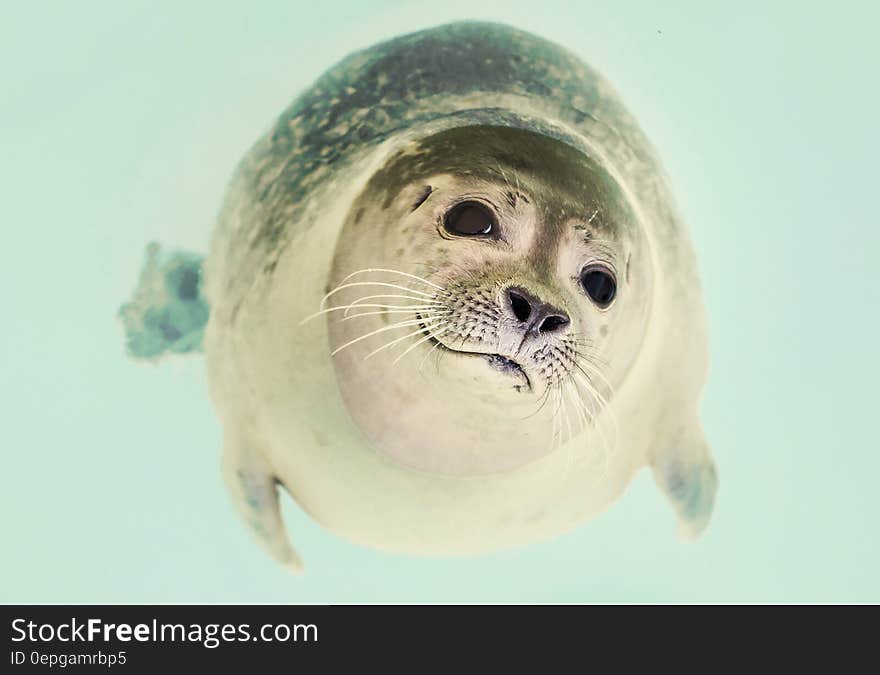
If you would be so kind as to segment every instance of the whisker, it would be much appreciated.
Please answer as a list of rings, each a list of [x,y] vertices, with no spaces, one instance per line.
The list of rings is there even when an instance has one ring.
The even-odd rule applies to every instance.
[[[554,385],[553,392],[555,395],[555,405],[552,416],[554,428],[554,432],[551,438],[551,450],[557,447],[557,440],[561,439],[562,427],[561,429],[560,409],[562,402],[561,394],[558,388]]]
[[[596,417],[590,412],[587,405],[580,393],[579,383],[572,373],[570,373],[571,380],[575,393],[579,400],[582,423],[586,429],[592,422],[596,421]],[[602,443],[602,449],[603,471],[599,479],[604,477],[608,471],[608,462],[610,451],[607,439],[598,422],[595,427]]]
[[[562,411],[564,418],[566,429],[567,436],[566,437],[565,443],[568,443],[573,438],[573,433],[570,419],[566,404],[565,403],[565,395],[564,388],[560,385],[560,395],[562,399],[563,403],[562,407]]]
[[[551,392],[552,387],[549,383],[545,388],[539,399],[539,404],[536,410],[531,413],[522,419],[529,419],[537,415],[544,407],[549,399]]]
[[[571,382],[574,393],[577,398],[577,403],[576,410],[581,424],[583,428],[588,427],[592,418],[582,397],[576,381],[570,372],[568,376]]]
[[[417,310],[435,310],[437,309],[430,306],[424,306],[420,307],[416,306],[411,308],[389,309],[374,311],[357,313],[357,314],[344,315],[341,321],[347,321],[356,318],[367,316],[389,314],[411,313],[415,314]],[[423,319],[426,315],[419,312]],[[370,305],[363,305],[363,307],[367,307]]]
[[[334,356],[342,350],[363,340],[383,332],[409,326],[420,324],[422,323],[422,319],[415,319],[413,320],[403,321],[374,330],[366,334],[351,340],[331,351],[331,356]]]
[[[425,362],[432,353],[440,347],[440,343],[438,340],[423,358],[418,367],[418,371],[420,374]],[[438,368],[439,366],[439,359],[438,361]],[[443,330],[448,330],[447,328]],[[438,352],[441,354],[443,352]]]
[[[501,163],[496,161],[496,167],[501,175],[503,180],[507,187],[509,187],[512,191],[513,187],[508,178],[501,165]]]
[[[448,327],[442,329],[439,331],[430,331],[419,340],[409,347],[392,362],[392,365],[396,365],[399,361],[414,349],[426,341],[436,337],[438,335],[448,330]],[[447,324],[439,324],[439,326],[443,326]]]
[[[430,286],[442,290],[446,290],[441,286],[436,284],[420,276],[398,270],[383,268],[365,268],[351,273],[343,279],[340,283],[344,283],[354,277],[361,274],[378,272],[379,273],[388,273],[395,274],[410,278],[424,283]]]
[[[549,448],[548,452],[552,452],[555,447],[555,444],[557,432],[557,420],[556,411],[554,410],[551,416],[551,434],[550,439]],[[551,388],[548,386],[547,390],[548,394],[548,401],[549,399],[549,392],[551,392]]]
[[[365,296],[354,301],[348,306],[351,308],[364,303],[369,300],[377,300],[383,298],[405,299],[420,303],[425,303],[425,299],[420,297],[401,294],[377,294]],[[436,300],[429,304],[440,305],[444,304]]]
[[[422,310],[435,309],[437,306],[433,304],[413,305],[395,305],[373,304],[358,305],[359,308],[381,308],[384,310]],[[342,305],[323,309],[308,316],[300,321],[300,326],[322,315],[333,312],[338,311],[348,310],[352,309],[352,305]]]
[[[432,299],[436,298],[436,293],[428,293],[406,287],[401,285],[388,282],[380,282],[367,281],[363,282],[351,282],[339,285],[332,290],[325,294],[320,302],[319,307],[323,308],[328,299],[339,292],[347,288],[366,286],[378,286],[391,288],[415,294],[422,297]]]
[[[616,450],[618,435],[618,429],[615,415],[612,408],[600,395],[588,380],[579,382],[600,406],[592,417],[594,422],[594,426],[601,439],[603,447],[603,459],[606,473],[609,456]],[[598,415],[600,411],[605,412],[607,417],[613,426],[613,442],[609,443],[608,439],[599,422],[602,418]],[[572,371],[575,381],[577,381],[578,372]]]
[[[598,364],[592,362],[584,355],[580,355],[585,362],[577,365],[580,367],[588,367],[592,373],[602,380],[602,384],[608,391],[609,396],[614,396],[614,388],[605,376]]]
[[[374,350],[365,356],[364,359],[365,360],[386,349],[405,340],[406,339],[423,333],[427,326],[424,327],[420,326],[418,330],[403,336],[397,338],[385,344]],[[436,327],[445,325],[445,323],[434,324],[430,327]]]
[[[583,365],[576,360],[572,363],[585,377],[595,391],[598,400],[602,407],[608,407],[609,404],[607,399],[599,392],[597,387],[593,384],[592,379],[588,373],[584,369]],[[604,384],[608,389],[608,396],[613,396],[614,391],[607,379],[601,371],[595,368],[591,368],[591,372],[598,376],[603,380]]]
[[[569,431],[569,437],[568,442],[566,445],[566,462],[563,474],[563,481],[567,478],[570,472],[572,463],[572,456],[573,450],[571,440],[573,439],[572,426],[569,421],[568,413],[566,411],[566,421]],[[582,417],[581,419],[582,412],[575,401],[571,401],[574,405],[575,411],[578,415],[583,425]],[[577,395],[577,389],[575,386],[574,391]]]

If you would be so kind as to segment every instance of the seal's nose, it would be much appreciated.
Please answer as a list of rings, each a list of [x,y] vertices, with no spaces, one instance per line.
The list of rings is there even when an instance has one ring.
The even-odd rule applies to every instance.
[[[526,331],[545,333],[561,332],[570,322],[568,315],[553,306],[538,299],[523,288],[512,287],[507,290],[507,296],[511,312]]]

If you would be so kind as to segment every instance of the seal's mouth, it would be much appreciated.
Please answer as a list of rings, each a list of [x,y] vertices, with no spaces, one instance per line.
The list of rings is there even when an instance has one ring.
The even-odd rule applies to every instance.
[[[497,371],[519,380],[519,384],[513,386],[518,390],[532,390],[532,385],[528,376],[520,364],[508,357],[495,353],[483,353],[454,349],[441,342],[430,333],[423,323],[420,323],[423,332],[432,346],[446,352],[463,356],[481,358],[487,362],[490,367]],[[417,315],[421,322],[423,317]]]

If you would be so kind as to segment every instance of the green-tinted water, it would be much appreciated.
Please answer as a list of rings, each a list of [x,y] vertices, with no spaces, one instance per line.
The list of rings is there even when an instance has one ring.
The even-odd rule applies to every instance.
[[[735,601],[880,600],[880,455],[875,434],[879,288],[876,263],[880,233],[875,203],[880,103],[875,74],[877,9],[869,3],[841,2],[821,11],[793,2],[686,3],[506,1],[448,2],[291,3],[144,2],[6,3],[0,11],[2,246],[0,272],[4,294],[0,500],[4,537],[0,601]],[[209,404],[201,356],[183,357],[157,368],[127,360],[115,310],[132,293],[149,240],[203,252],[229,175],[240,156],[299,90],[347,52],[399,33],[465,17],[501,20],[539,33],[572,48],[611,79],[661,152],[698,250],[711,325],[713,365],[704,403],[704,423],[718,462],[722,486],[714,520],[705,538],[693,546],[676,541],[672,512],[645,472],[603,517],[557,541],[499,555],[454,561],[417,560],[359,549],[333,537],[288,503],[285,516],[309,569],[306,577],[291,578],[254,545],[232,512],[219,476],[219,428]]]

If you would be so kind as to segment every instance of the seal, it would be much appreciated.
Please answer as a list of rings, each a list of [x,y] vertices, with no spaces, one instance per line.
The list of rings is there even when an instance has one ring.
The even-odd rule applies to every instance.
[[[637,471],[648,465],[675,508],[683,536],[697,536],[708,523],[717,486],[716,472],[699,420],[699,400],[708,370],[707,333],[696,260],[657,155],[609,84],[573,54],[539,37],[502,25],[465,21],[407,35],[348,56],[300,95],[242,161],[233,178],[205,262],[175,255],[162,267],[152,248],[153,273],[142,279],[137,301],[124,308],[131,352],[155,358],[163,335],[176,352],[201,348],[192,319],[205,303],[211,309],[203,337],[212,397],[224,429],[223,473],[241,517],[271,554],[293,571],[303,568],[280,516],[278,487],[282,485],[317,522],[353,542],[390,551],[428,555],[466,555],[512,547],[560,535],[599,514],[621,494]],[[203,274],[193,292],[193,270]]]

